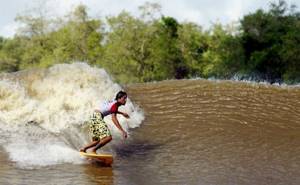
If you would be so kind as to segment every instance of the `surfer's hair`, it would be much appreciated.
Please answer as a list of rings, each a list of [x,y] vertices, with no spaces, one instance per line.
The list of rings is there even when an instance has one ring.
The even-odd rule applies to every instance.
[[[122,91],[119,91],[116,95],[115,100],[117,100],[123,97],[123,96],[127,96],[127,93],[126,92],[121,90]]]

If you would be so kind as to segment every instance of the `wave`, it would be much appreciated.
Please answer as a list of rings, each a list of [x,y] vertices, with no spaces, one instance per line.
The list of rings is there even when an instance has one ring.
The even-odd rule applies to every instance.
[[[89,66],[85,63],[78,62],[71,64],[59,64],[47,69],[35,69],[0,75],[0,134],[4,136],[0,141],[0,143],[8,153],[11,160],[16,162],[20,166],[24,167],[33,166],[41,166],[57,164],[68,162],[73,163],[77,163],[81,161],[77,151],[79,147],[90,141],[88,134],[86,122],[93,111],[100,103],[101,101],[113,99],[115,95],[122,87],[118,84],[113,82],[112,78],[107,74],[105,70]],[[144,118],[143,111],[131,101],[129,96],[127,104],[119,109],[128,113],[131,118],[127,119],[120,117],[120,123],[127,131],[131,128],[139,127]],[[121,136],[117,128],[114,127],[112,122],[107,116],[105,120],[110,128],[116,144],[120,140]]]
[[[262,79],[253,77],[249,77],[233,76],[233,77],[226,79],[218,78],[214,77],[210,77],[206,79],[207,78],[196,77],[190,80],[206,80],[218,82],[226,81],[235,82],[240,82],[255,85],[262,85],[275,87],[288,88],[298,88],[300,87],[300,83],[289,84],[282,82],[276,81],[278,82],[271,82],[267,80]]]

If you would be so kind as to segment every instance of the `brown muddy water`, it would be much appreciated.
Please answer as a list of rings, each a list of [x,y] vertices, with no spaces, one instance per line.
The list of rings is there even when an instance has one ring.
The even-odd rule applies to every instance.
[[[5,131],[6,126],[2,125],[0,155],[1,164],[0,169],[0,184],[82,184],[155,185],[175,184],[208,185],[300,185],[300,88],[295,86],[285,86],[262,84],[246,82],[218,81],[210,81],[209,80],[179,80],[129,85],[125,87],[134,106],[142,109],[144,113],[144,119],[141,124],[133,128],[128,128],[130,135],[128,140],[110,144],[107,148],[114,154],[114,162],[112,167],[104,167],[98,164],[82,162],[78,162],[76,157],[71,161],[58,157],[55,162],[39,160],[32,163],[35,159],[28,157],[18,158],[18,153],[14,155],[14,151],[18,152],[19,145],[5,146],[12,143],[16,137],[10,137],[11,133]],[[76,151],[78,147],[86,142],[79,138],[77,143],[65,145]],[[62,154],[54,151],[62,151],[52,146],[51,157]],[[34,151],[46,157],[48,151],[43,153],[44,149]],[[61,137],[50,140],[59,143]],[[21,137],[31,136],[36,134],[32,133]],[[63,137],[70,142],[70,137]],[[26,148],[35,148],[31,145]],[[26,155],[26,151],[22,155]]]

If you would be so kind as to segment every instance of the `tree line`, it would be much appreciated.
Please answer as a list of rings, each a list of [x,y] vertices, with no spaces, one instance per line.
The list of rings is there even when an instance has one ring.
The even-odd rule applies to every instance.
[[[161,5],[154,3],[146,3],[139,7],[140,15],[134,16],[125,11],[115,16],[108,16],[103,19],[90,17],[86,6],[82,4],[76,7],[64,17],[53,18],[42,15],[27,14],[16,17],[16,21],[20,22],[21,26],[13,38],[6,38],[0,37],[0,72],[11,72],[30,68],[45,67],[60,63],[70,63],[76,61],[84,61],[93,66],[104,68],[117,80],[122,83],[129,83],[200,77],[205,78],[213,77],[221,79],[227,79],[236,76],[240,78],[256,78],[273,82],[296,83],[300,81],[300,14],[294,5],[289,5],[283,0],[271,3],[268,10],[259,9],[242,17],[238,23],[226,25],[216,23],[206,30],[200,25],[190,22],[179,22],[174,17],[161,15]]]

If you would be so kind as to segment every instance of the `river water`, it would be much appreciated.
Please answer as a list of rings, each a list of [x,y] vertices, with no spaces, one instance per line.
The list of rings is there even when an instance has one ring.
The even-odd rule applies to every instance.
[[[54,67],[47,71],[33,71],[1,76],[0,101],[1,110],[0,184],[92,184],[149,185],[157,184],[234,185],[300,185],[300,88],[296,86],[272,85],[262,83],[207,80],[175,80],[152,83],[134,84],[123,87],[128,93],[130,101],[124,108],[131,116],[130,120],[120,119],[121,124],[129,133],[128,139],[122,140],[118,131],[112,125],[113,141],[101,151],[114,154],[114,162],[112,167],[104,167],[99,164],[89,162],[79,157],[78,148],[86,143],[89,139],[82,123],[87,119],[89,112],[98,104],[92,104],[96,93],[101,92],[97,99],[113,98],[115,92],[122,87],[114,83],[107,74],[84,64],[73,64]],[[62,81],[61,85],[56,85],[54,89],[49,88],[58,82]],[[73,80],[75,73],[79,74],[80,78]],[[15,111],[20,106],[25,106],[24,110]],[[80,90],[83,94],[76,94]]]

